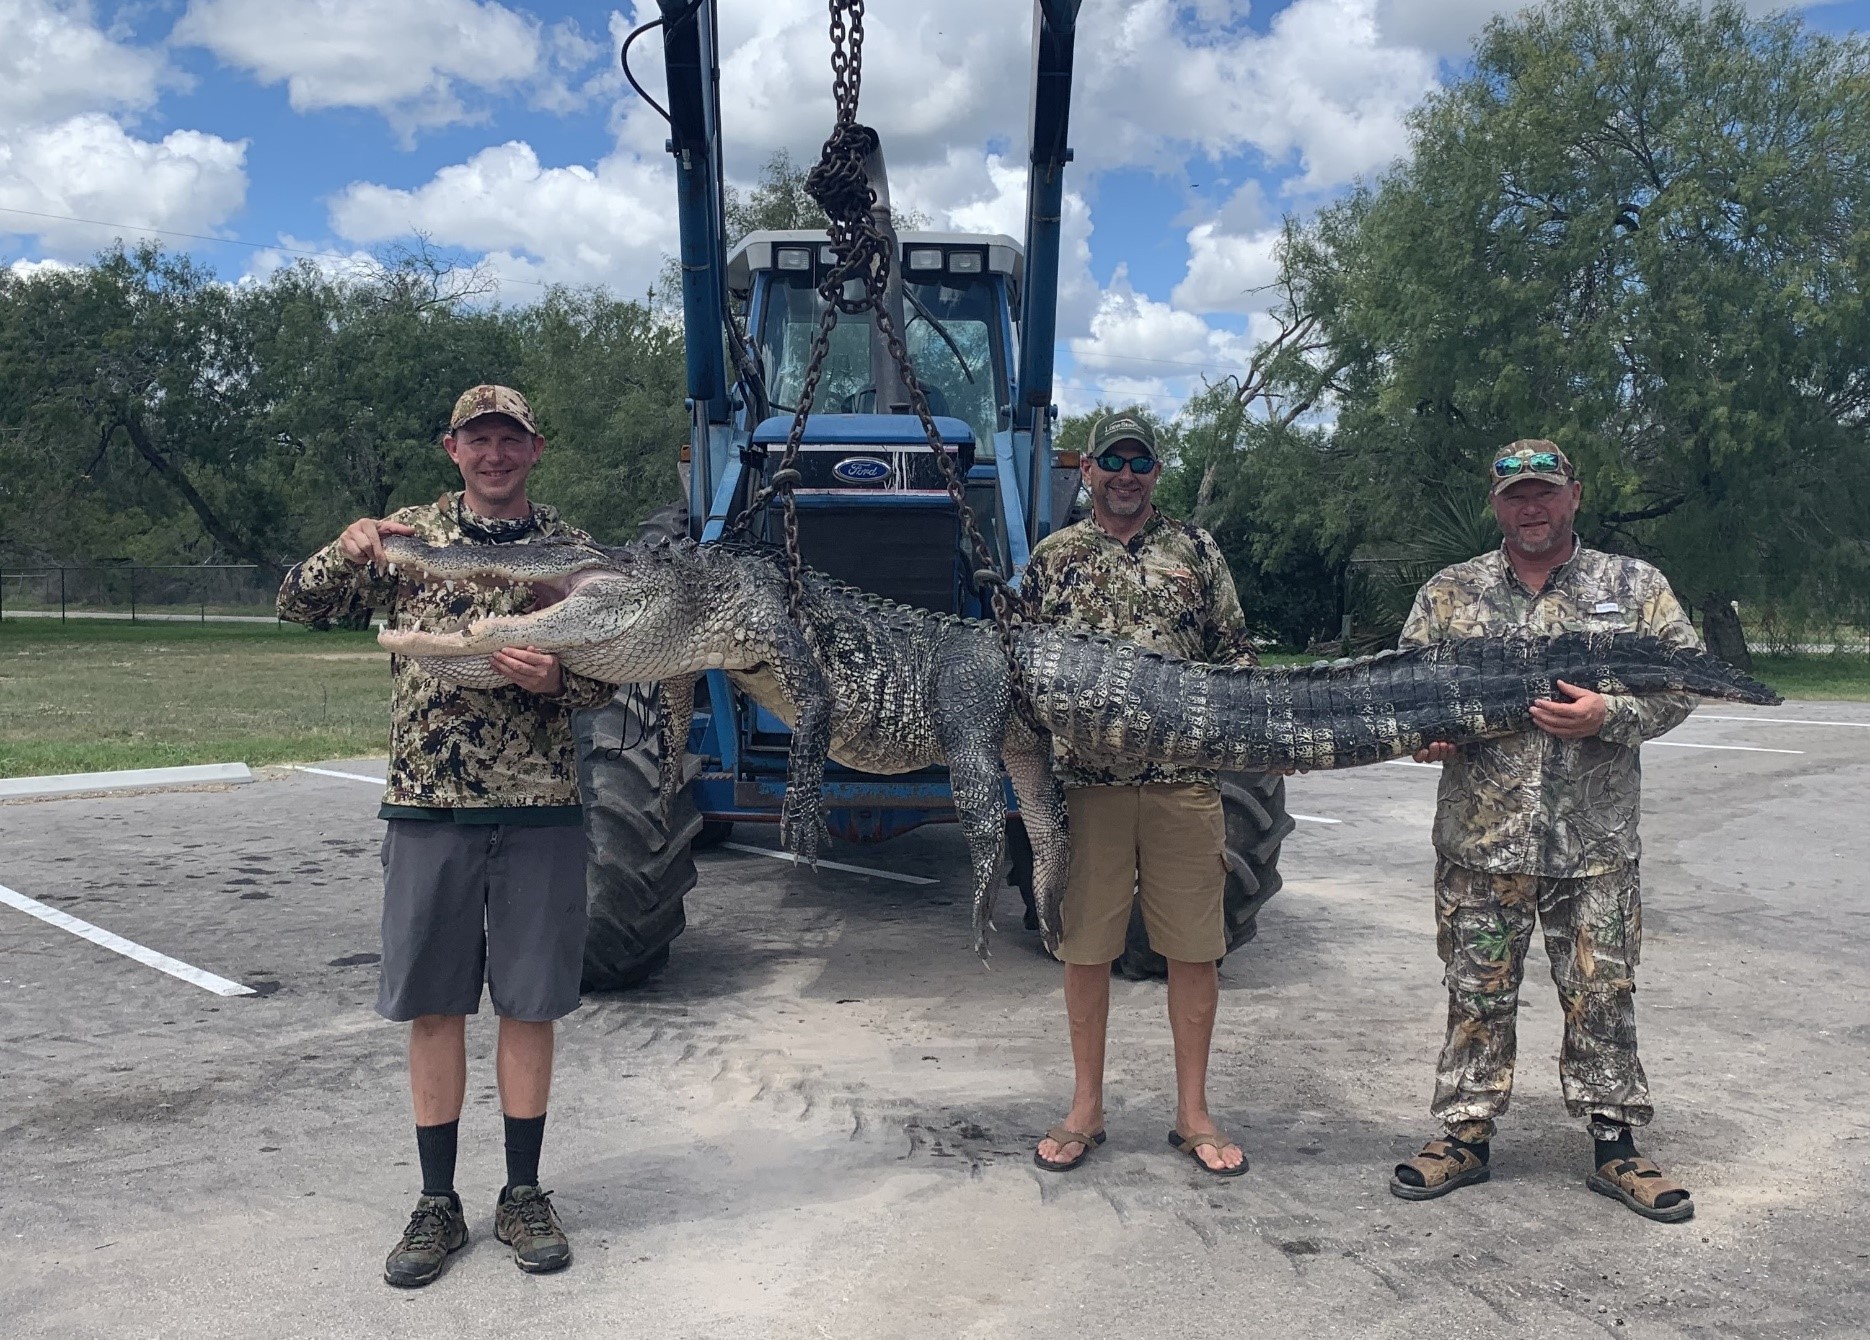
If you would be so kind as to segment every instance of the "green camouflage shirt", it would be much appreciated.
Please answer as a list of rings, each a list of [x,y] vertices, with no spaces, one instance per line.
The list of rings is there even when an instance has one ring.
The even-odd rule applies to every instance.
[[[1640,742],[1666,732],[1687,717],[1699,700],[1683,693],[1640,697],[1611,694],[1606,721],[1596,737],[1564,741],[1538,730],[1464,746],[1442,769],[1433,844],[1444,857],[1469,869],[1568,878],[1605,874],[1639,859]],[[1578,542],[1572,558],[1549,575],[1545,588],[1535,595],[1521,584],[1502,549],[1445,569],[1421,588],[1401,637],[1403,647],[1522,629],[1551,634],[1568,631],[1633,631],[1652,635],[1677,648],[1701,644],[1662,573],[1641,560],[1586,549]]]
[[[615,687],[564,670],[561,694],[546,698],[513,685],[490,690],[460,687],[426,673],[410,658],[392,657],[391,732],[386,806],[462,810],[577,806],[580,801],[571,711],[608,702]],[[382,610],[389,628],[451,628],[480,617],[527,612],[533,599],[527,588],[435,583],[418,585],[345,558],[335,541],[293,568],[281,588],[276,605],[281,619],[315,626],[346,618],[368,607]],[[564,524],[551,507],[535,504],[530,521],[481,518],[467,511],[458,494],[447,494],[435,503],[401,509],[385,519],[412,526],[420,540],[437,545],[467,541],[527,543],[552,536],[587,541],[590,537]]]
[[[1020,586],[1032,615],[1046,621],[1080,626],[1181,658],[1211,663],[1251,664],[1257,661],[1230,571],[1215,541],[1204,529],[1157,512],[1126,545],[1109,537],[1091,517],[1053,533],[1036,545]],[[1216,783],[1213,771],[1115,758],[1085,756],[1055,745],[1059,776],[1065,786]]]

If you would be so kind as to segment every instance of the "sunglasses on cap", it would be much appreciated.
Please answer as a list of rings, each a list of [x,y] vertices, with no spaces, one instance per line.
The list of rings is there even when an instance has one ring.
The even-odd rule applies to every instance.
[[[1159,462],[1153,455],[1125,456],[1115,451],[1108,451],[1093,458],[1096,464],[1105,471],[1114,474],[1121,473],[1127,466],[1133,475],[1145,476],[1154,472]]]
[[[1518,454],[1497,459],[1493,463],[1493,474],[1498,479],[1509,479],[1522,474],[1563,474],[1569,477],[1570,472],[1562,458],[1555,452],[1537,452],[1523,455]]]

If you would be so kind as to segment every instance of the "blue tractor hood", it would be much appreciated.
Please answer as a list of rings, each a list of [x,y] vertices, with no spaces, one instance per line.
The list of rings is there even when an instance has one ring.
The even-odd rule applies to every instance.
[[[865,414],[813,414],[807,416],[802,443],[817,445],[908,448],[926,445],[926,438],[919,420],[911,415]],[[974,433],[965,421],[950,416],[934,416],[933,420],[944,444],[955,448],[970,447],[975,444]],[[762,421],[754,431],[752,443],[763,446],[782,446],[786,441],[793,422],[792,416],[771,416]]]

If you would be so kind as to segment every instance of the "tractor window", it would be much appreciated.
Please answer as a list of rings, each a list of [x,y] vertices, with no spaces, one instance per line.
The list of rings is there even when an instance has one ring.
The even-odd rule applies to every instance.
[[[998,289],[989,278],[905,285],[906,346],[933,413],[963,419],[975,433],[978,459],[989,459],[1005,391],[1001,370]],[[766,366],[768,391],[779,413],[796,407],[822,308],[810,274],[802,272],[772,272],[760,342]],[[841,317],[834,330],[815,399],[817,413],[871,412],[875,407],[870,375],[870,322],[865,318]]]

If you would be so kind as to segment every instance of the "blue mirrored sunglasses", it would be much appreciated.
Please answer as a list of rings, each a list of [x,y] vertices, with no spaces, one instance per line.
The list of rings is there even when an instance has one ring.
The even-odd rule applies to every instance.
[[[1134,475],[1143,476],[1153,473],[1157,467],[1157,459],[1151,455],[1144,455],[1127,457],[1111,450],[1093,458],[1099,467],[1109,473],[1121,473],[1127,466]]]
[[[1508,479],[1523,473],[1561,473],[1570,476],[1561,457],[1552,452],[1540,452],[1527,455],[1514,455],[1497,459],[1493,464],[1493,471],[1497,479]]]

